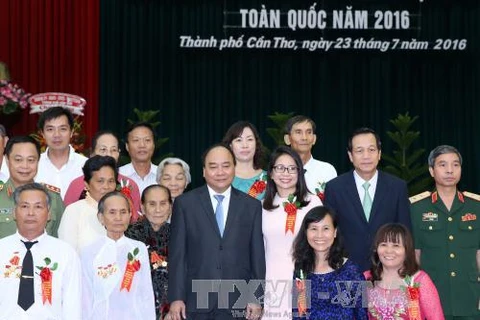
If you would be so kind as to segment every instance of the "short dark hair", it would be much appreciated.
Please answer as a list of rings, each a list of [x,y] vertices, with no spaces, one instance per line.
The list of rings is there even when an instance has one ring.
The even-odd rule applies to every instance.
[[[10,156],[12,149],[15,144],[24,143],[30,143],[34,145],[37,152],[39,158],[41,153],[40,146],[37,140],[36,140],[30,136],[13,136],[13,137],[9,139],[6,145],[4,153],[8,157]]]
[[[307,201],[308,192],[309,192],[305,181],[303,164],[300,157],[297,152],[289,147],[281,146],[274,150],[274,151],[271,155],[267,170],[267,185],[263,204],[263,208],[267,210],[273,210],[279,206],[272,203],[277,192],[277,188],[275,183],[271,178],[274,166],[276,161],[280,156],[284,155],[288,155],[292,157],[295,163],[298,168],[298,177],[296,185],[296,189],[294,194],[299,202],[301,207],[308,205],[309,201]]]
[[[224,143],[217,143],[213,145],[212,145],[206,149],[202,155],[201,159],[202,163],[202,167],[205,168],[205,164],[206,158],[210,152],[211,151],[216,148],[219,147],[225,148],[230,154],[233,160],[233,164],[236,165],[236,160],[233,152],[229,146],[230,145],[228,145]]]
[[[337,233],[328,253],[327,258],[329,266],[335,270],[339,269],[343,265],[346,255],[343,244],[343,240],[340,232],[338,228],[338,223],[336,214],[333,209],[325,206],[318,206],[309,210],[303,220],[302,224],[293,244],[293,252],[292,254],[295,265],[295,271],[296,273],[302,270],[307,273],[313,272],[315,268],[315,253],[313,249],[309,244],[307,238],[307,230],[310,224],[318,222],[322,220],[327,216],[330,216],[332,220],[334,228],[337,229]]]
[[[144,189],[141,196],[141,203],[144,204],[145,204],[147,194],[152,190],[155,189],[160,189],[166,192],[167,194],[169,203],[172,204],[172,199],[170,190],[166,187],[162,185],[156,184],[152,185],[151,185]]]
[[[129,212],[131,213],[130,201],[126,195],[119,191],[116,190],[114,191],[109,192],[103,196],[102,197],[99,201],[98,204],[98,213],[103,214],[105,209],[105,201],[109,198],[114,196],[118,196],[124,199],[127,205],[128,211]]]
[[[256,128],[253,124],[247,121],[239,121],[230,126],[230,127],[225,134],[222,140],[223,143],[230,145],[232,141],[241,136],[246,127],[252,130],[256,143],[256,147],[254,156],[253,161],[253,166],[255,170],[263,168],[264,155],[263,144]]]
[[[97,145],[98,141],[99,138],[105,135],[112,135],[117,141],[117,145],[119,145],[119,140],[117,136],[113,131],[107,130],[100,130],[99,132],[98,130],[92,138],[91,148],[92,152],[93,153]]]
[[[381,141],[379,136],[373,129],[365,127],[355,129],[351,134],[348,141],[348,146],[347,150],[352,153],[352,147],[353,149],[352,142],[354,137],[358,135],[365,134],[373,134],[375,138],[376,142],[376,146],[379,151],[381,150]]]
[[[93,176],[93,173],[100,170],[103,167],[111,167],[114,172],[115,181],[118,181],[118,173],[115,160],[114,158],[109,156],[104,156],[96,155],[88,159],[87,159],[82,169],[84,176],[84,181],[89,183]]]
[[[290,134],[290,133],[292,129],[295,124],[300,123],[307,122],[311,124],[314,135],[316,131],[316,125],[314,121],[310,118],[306,116],[302,115],[298,115],[291,118],[285,123],[284,130],[284,134]]]
[[[435,164],[435,161],[437,157],[443,154],[454,153],[455,155],[456,153],[459,158],[460,164],[461,166],[463,161],[462,157],[460,153],[455,147],[447,145],[440,145],[433,149],[430,153],[428,157],[428,163],[429,167],[433,168]]]
[[[382,279],[383,266],[380,260],[377,250],[380,243],[385,242],[402,243],[405,249],[405,260],[402,267],[398,271],[399,276],[403,279],[406,275],[411,276],[419,270],[419,266],[416,261],[414,244],[412,235],[406,226],[399,223],[390,223],[384,225],[378,230],[374,239],[371,258],[372,265],[371,270],[372,279],[367,279],[373,282]]]
[[[47,190],[42,184],[34,182],[35,183],[30,183],[20,186],[16,188],[13,194],[14,204],[16,206],[18,205],[21,193],[25,191],[40,191],[44,193],[45,193],[48,207],[50,210],[52,200]]]
[[[62,116],[66,116],[71,130],[72,129],[73,129],[74,122],[74,118],[70,110],[69,109],[58,106],[59,107],[53,107],[48,109],[41,114],[37,125],[39,130],[43,131],[44,126],[47,121],[54,119],[56,119]]]
[[[3,137],[7,136],[6,130],[4,125],[0,124],[0,136]]]
[[[150,123],[146,122],[136,122],[138,123],[134,123],[128,127],[128,128],[125,135],[125,141],[128,145],[128,141],[129,135],[130,133],[137,128],[143,127],[151,131],[154,140],[156,139],[156,135],[155,131],[153,127]]]

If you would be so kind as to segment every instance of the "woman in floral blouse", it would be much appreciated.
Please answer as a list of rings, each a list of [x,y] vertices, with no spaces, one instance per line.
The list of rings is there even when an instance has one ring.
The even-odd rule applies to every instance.
[[[425,319],[432,320],[443,320],[444,316],[437,289],[426,272],[419,270],[419,266],[416,261],[412,236],[408,229],[401,224],[393,223],[382,226],[377,232],[374,242],[374,250],[372,256],[372,268],[364,274],[366,279],[371,282],[367,290],[368,298],[368,309],[369,319],[388,319],[421,320]]]
[[[128,237],[142,242],[146,244],[148,248],[154,294],[155,292],[155,304],[157,317],[163,317],[168,311],[167,294],[168,272],[168,244],[170,236],[170,225],[167,221],[171,215],[172,209],[172,200],[169,189],[160,185],[151,185],[144,190],[141,198],[142,206],[142,213],[146,219],[142,219],[129,227],[125,234]]]

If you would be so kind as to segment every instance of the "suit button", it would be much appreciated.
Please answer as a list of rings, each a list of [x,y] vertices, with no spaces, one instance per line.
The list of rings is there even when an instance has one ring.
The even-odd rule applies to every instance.
[[[455,272],[451,272],[451,277],[455,277],[456,275],[456,273]]]
[[[433,230],[433,227],[431,226],[429,226],[429,230]]]
[[[468,230],[472,230],[472,226],[468,226]]]
[[[7,223],[9,221],[11,220],[8,218],[6,218]]]
[[[453,240],[454,239],[453,235],[451,235],[447,238],[450,240]]]
[[[452,222],[451,221],[454,219],[452,217],[448,217],[448,221]]]
[[[221,244],[219,247],[219,250],[223,250],[223,246]]]
[[[217,269],[220,270],[221,270],[221,266],[217,266]]]
[[[455,258],[455,254],[453,253],[452,252],[449,256],[451,257],[449,258],[453,258],[451,259]]]

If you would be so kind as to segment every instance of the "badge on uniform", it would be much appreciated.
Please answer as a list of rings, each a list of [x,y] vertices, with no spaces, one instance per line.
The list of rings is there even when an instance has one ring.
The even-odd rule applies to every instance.
[[[475,221],[477,219],[476,214],[468,213],[466,214],[461,217],[461,221],[463,222],[470,221]]]
[[[13,213],[13,208],[0,208],[0,215],[7,214],[8,214],[8,215]]]
[[[438,221],[438,214],[431,212],[427,212],[422,214],[422,221],[425,222],[434,222]]]

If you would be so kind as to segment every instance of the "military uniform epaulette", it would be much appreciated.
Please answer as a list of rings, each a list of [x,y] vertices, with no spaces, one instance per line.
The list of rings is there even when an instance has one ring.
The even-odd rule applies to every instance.
[[[463,195],[469,198],[476,199],[474,200],[480,201],[480,195],[473,193],[465,191],[464,190]]]
[[[52,185],[50,185],[45,183],[41,183],[44,187],[53,192],[58,193],[59,193],[60,195],[61,189]]]
[[[425,192],[418,194],[409,198],[411,204],[412,204],[419,201],[424,199],[430,196],[431,194],[431,192],[429,191],[425,191]]]

